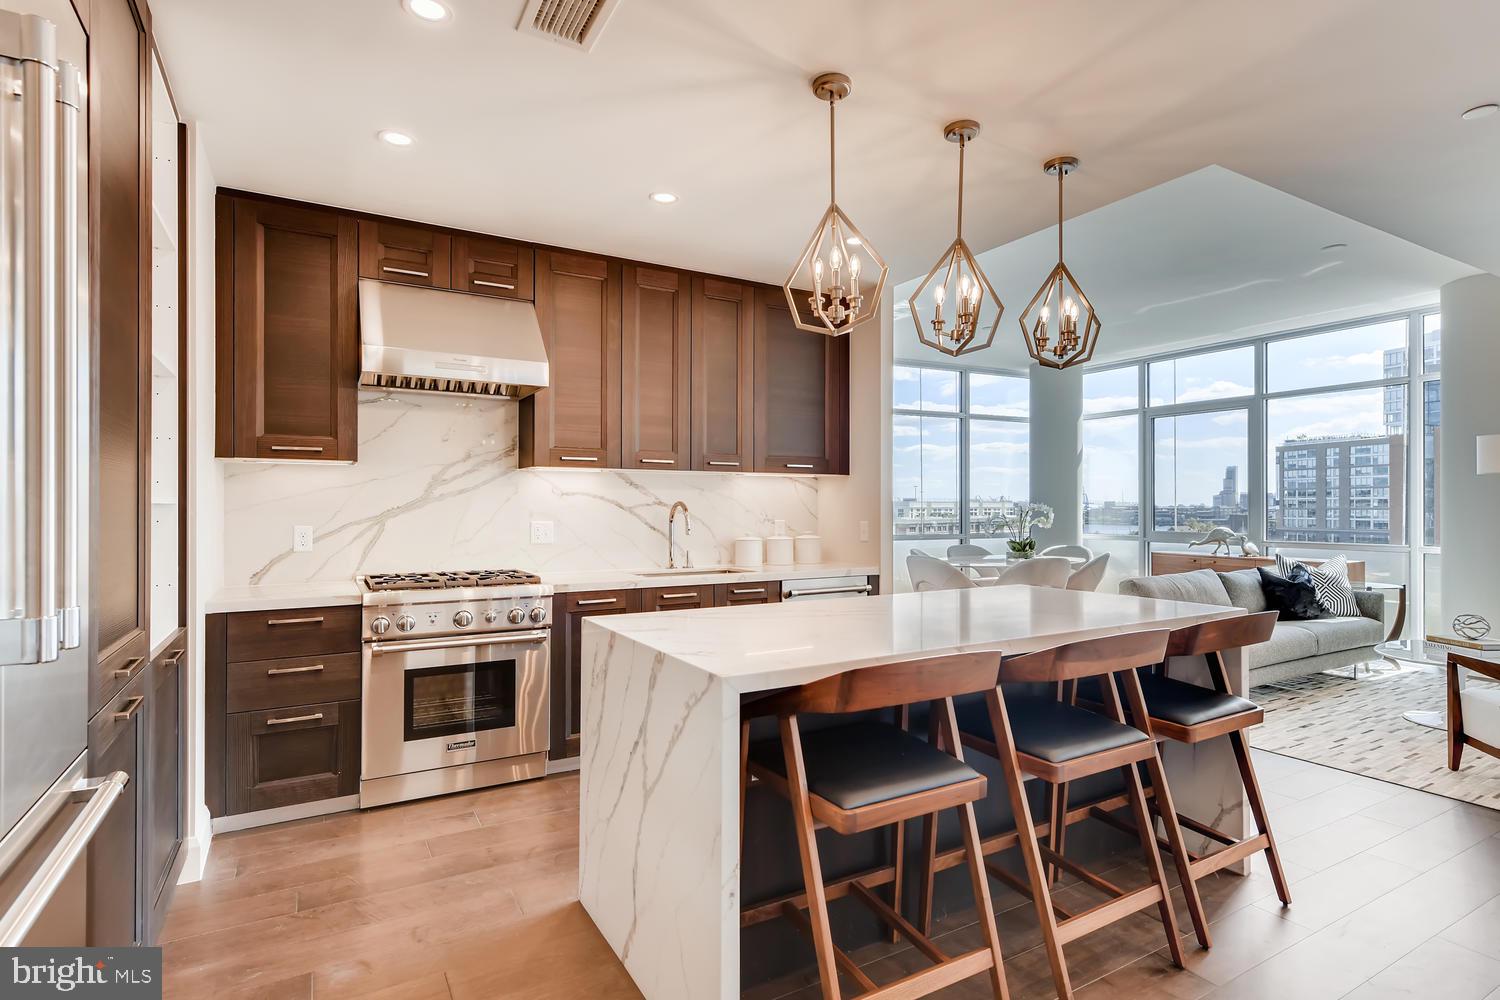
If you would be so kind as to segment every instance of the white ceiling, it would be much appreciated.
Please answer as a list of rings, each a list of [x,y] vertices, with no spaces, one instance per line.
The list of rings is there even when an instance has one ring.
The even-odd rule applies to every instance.
[[[1054,191],[1038,165],[1056,152],[1077,153],[1083,166],[1069,183],[1069,214],[1081,214],[1214,163],[1478,268],[1500,272],[1500,117],[1461,123],[1461,110],[1500,97],[1492,56],[1500,12],[1495,0],[1261,0],[1255,3],[1141,0],[910,3],[905,0],[624,0],[592,54],[514,31],[522,0],[447,0],[457,15],[444,25],[418,23],[393,0],[152,0],[159,44],[184,116],[201,122],[215,175],[221,184],[753,278],[780,282],[826,201],[826,114],[806,89],[812,74],[835,68],[853,76],[855,93],[840,112],[840,202],[902,276],[922,272],[951,237],[953,150],[939,135],[947,119],[974,116],[986,127],[972,148],[967,233],[976,247],[1002,245],[1050,224]],[[373,139],[382,127],[410,131],[418,144],[398,151]],[[675,207],[655,207],[645,195],[665,188],[682,196]]]
[[[1137,357],[1162,350],[1312,326],[1436,303],[1438,289],[1447,282],[1475,273],[1476,269],[1214,165],[1170,181],[1067,221],[1064,246],[1069,265],[1104,323],[1095,360]],[[992,347],[964,356],[968,365],[1023,369],[1028,363],[1017,319],[1056,260],[1056,225],[977,255],[1006,309]],[[897,287],[895,356],[906,359],[943,360],[918,342],[906,303],[920,281],[912,279]],[[1324,252],[1321,247],[1342,242],[1348,247]],[[930,294],[919,305],[931,309]]]

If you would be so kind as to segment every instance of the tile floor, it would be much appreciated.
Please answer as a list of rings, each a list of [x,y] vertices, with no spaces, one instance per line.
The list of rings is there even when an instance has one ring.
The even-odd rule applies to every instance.
[[[565,776],[538,782],[216,837],[205,881],[179,888],[163,938],[167,996],[246,1000],[361,997],[382,1000],[632,998],[639,995],[576,901],[577,778]],[[1292,885],[1293,906],[1281,908],[1262,863],[1247,878],[1219,874],[1202,886],[1215,940],[1212,952],[1187,943],[1187,970],[1171,968],[1156,920],[1142,914],[1068,946],[1069,965],[1080,1000],[1183,1000],[1245,998],[1284,1000],[1368,1000],[1438,996],[1451,1000],[1500,1000],[1500,812],[1259,751],[1255,756]],[[995,896],[1012,995],[1018,1000],[1053,996],[1031,904],[996,885]],[[855,954],[879,983],[919,966],[912,949],[878,944]],[[752,1000],[812,1000],[806,976],[753,989]],[[959,915],[938,929],[954,950],[976,946],[978,926]],[[1130,885],[1145,881],[1137,860],[1123,854],[1111,877]],[[986,996],[982,977],[940,993],[954,999]],[[1097,899],[1076,882],[1059,890],[1062,902]]]

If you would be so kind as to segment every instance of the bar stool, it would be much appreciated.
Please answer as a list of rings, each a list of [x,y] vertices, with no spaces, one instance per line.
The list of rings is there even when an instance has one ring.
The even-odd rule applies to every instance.
[[[1046,696],[1013,694],[997,686],[981,701],[961,701],[956,714],[962,743],[997,760],[1004,774],[1017,829],[985,840],[980,849],[986,856],[1014,846],[1020,849],[1028,878],[1022,881],[991,862],[984,865],[991,875],[1029,896],[1035,904],[1057,992],[1065,1000],[1073,995],[1063,950],[1066,944],[1155,904],[1174,964],[1181,967],[1183,959],[1170,892],[1137,765],[1145,762],[1162,801],[1170,803],[1154,738],[1148,729],[1127,726],[1116,683],[1122,687],[1137,719],[1146,720],[1145,713],[1133,710],[1144,703],[1135,669],[1162,661],[1169,632],[1159,630],[1079,642],[1002,659],[999,676],[1002,683],[1047,683],[1060,689],[1083,678],[1096,678],[1105,696],[1107,716]],[[1148,865],[1151,883],[1134,891],[1120,888],[1040,842],[1058,822],[1034,823],[1023,782],[1030,776],[1054,786],[1119,768],[1127,786],[1120,803],[1130,805]],[[1112,898],[1076,914],[1061,908],[1052,900],[1048,866],[1062,867]],[[925,830],[926,858],[919,921],[930,927],[933,874],[956,863],[956,851],[938,858],[932,826]],[[1169,843],[1180,846],[1182,836],[1169,805],[1164,823]],[[1190,891],[1188,903],[1196,921],[1201,920],[1201,905]],[[1088,815],[1086,808],[1073,817],[1064,806],[1061,826]]]
[[[742,741],[742,800],[746,774],[791,802],[806,894],[744,908],[742,926],[777,911],[810,936],[816,953],[823,997],[840,999],[840,970],[862,987],[861,997],[922,997],[987,970],[995,998],[1009,997],[973,807],[986,793],[986,778],[963,762],[957,739],[952,697],[995,689],[999,660],[996,653],[967,653],[892,663],[857,670],[782,691],[744,707],[744,711],[777,716],[780,740]],[[828,884],[824,883],[815,831],[825,827],[845,836],[893,825],[921,816],[931,819],[948,807],[958,810],[986,946],[950,957],[900,913],[899,896],[889,905],[869,887],[898,872],[897,866]],[[861,899],[892,932],[903,934],[934,965],[879,987],[832,941],[827,901],[845,896]],[[872,720],[846,722],[802,733],[798,719],[802,714],[846,714],[896,708],[927,701],[950,752],[910,734],[901,725]]]
[[[1182,855],[1187,871],[1184,879],[1198,880],[1258,852],[1264,851],[1281,904],[1289,906],[1291,898],[1244,732],[1264,720],[1264,711],[1252,702],[1231,693],[1222,651],[1251,646],[1270,640],[1278,616],[1274,610],[1173,630],[1168,641],[1166,657],[1204,655],[1212,688],[1165,677],[1164,663],[1151,673],[1141,672],[1140,681],[1153,735],[1188,745],[1228,736],[1257,830],[1256,835],[1240,839],[1185,815],[1177,814],[1179,824],[1225,847],[1206,856]],[[1159,799],[1157,812],[1165,808]]]

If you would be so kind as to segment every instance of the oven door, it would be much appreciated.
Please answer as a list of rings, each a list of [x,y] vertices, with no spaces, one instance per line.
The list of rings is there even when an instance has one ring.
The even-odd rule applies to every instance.
[[[362,776],[364,780],[538,752],[548,748],[549,629],[526,632],[366,643],[363,653]]]

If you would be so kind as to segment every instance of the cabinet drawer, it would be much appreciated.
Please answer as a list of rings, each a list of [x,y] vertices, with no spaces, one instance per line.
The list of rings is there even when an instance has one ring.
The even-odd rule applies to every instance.
[[[780,602],[781,584],[775,581],[750,583],[733,583],[716,585],[716,602],[718,606],[755,605]]]
[[[359,774],[359,701],[344,701],[273,710],[230,714],[227,729],[227,813],[236,814],[337,797],[357,793]]]
[[[228,665],[227,690],[227,709],[230,713],[272,709],[321,702],[357,700],[361,693],[361,658],[359,653],[335,653],[313,656],[237,662]]]
[[[460,235],[454,239],[453,278],[452,287],[457,290],[517,299],[532,300],[534,291],[534,253],[531,248],[498,240]]]
[[[623,590],[583,592],[563,594],[565,612],[570,614],[579,613],[596,613],[604,611],[636,610],[632,600],[640,591],[625,589]]]
[[[288,609],[237,613],[229,615],[227,645],[229,662],[359,651],[360,641],[361,607],[351,606]]]
[[[662,588],[645,591],[643,610],[647,612],[665,611],[669,610],[712,607],[716,605],[715,585],[699,585]]]
[[[358,229],[359,273],[362,277],[442,288],[450,286],[452,238],[448,235],[424,228],[370,220],[360,220]]]

